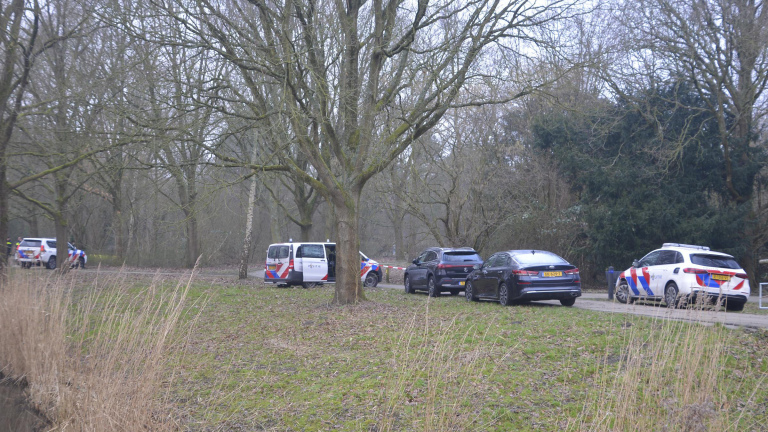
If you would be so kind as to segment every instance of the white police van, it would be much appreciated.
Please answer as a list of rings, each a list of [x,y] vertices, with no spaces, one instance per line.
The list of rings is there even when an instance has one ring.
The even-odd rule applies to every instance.
[[[336,279],[336,244],[331,242],[289,242],[272,244],[268,247],[264,276],[265,282],[272,283],[282,286],[300,285],[306,288],[326,283],[334,283]],[[375,287],[381,280],[382,274],[380,265],[360,252],[361,261],[360,274],[364,287]]]

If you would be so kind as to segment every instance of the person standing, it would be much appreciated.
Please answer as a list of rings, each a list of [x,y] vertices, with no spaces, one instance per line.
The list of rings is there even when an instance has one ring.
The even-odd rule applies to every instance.
[[[18,238],[17,236],[17,241],[15,244],[15,249],[14,258],[17,262],[18,265],[19,263],[18,261],[19,257],[19,253],[18,253],[20,245],[23,239],[19,236]]]

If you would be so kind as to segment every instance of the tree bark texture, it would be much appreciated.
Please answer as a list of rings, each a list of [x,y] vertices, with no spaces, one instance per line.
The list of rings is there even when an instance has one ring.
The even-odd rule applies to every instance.
[[[358,228],[359,202],[359,191],[354,198],[344,200],[340,193],[335,194],[335,204],[336,225],[338,230],[336,244],[336,282],[333,302],[337,304],[354,304],[366,300],[362,287],[360,275],[360,264]]]
[[[247,209],[245,233],[239,267],[239,279],[247,279],[248,275],[248,263],[252,247],[253,229],[253,222],[256,205],[256,198],[258,183],[259,181],[255,175],[251,178],[251,182],[249,190],[249,200]]]

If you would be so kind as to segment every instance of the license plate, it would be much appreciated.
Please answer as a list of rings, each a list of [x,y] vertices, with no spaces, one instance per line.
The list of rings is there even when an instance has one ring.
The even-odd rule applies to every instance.
[[[564,274],[560,271],[550,271],[548,272],[543,272],[543,277],[559,277],[563,275]]]
[[[271,264],[269,265],[268,266],[268,270],[274,270],[276,269],[276,265],[272,264]]]
[[[464,286],[465,285],[465,281],[460,281],[459,284],[460,286]]]
[[[713,274],[711,278],[715,280],[726,281],[730,280],[730,276],[726,275],[717,274]]]

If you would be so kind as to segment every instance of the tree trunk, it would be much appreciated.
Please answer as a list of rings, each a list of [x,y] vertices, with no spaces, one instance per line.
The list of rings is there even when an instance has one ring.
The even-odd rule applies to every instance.
[[[306,224],[300,225],[300,237],[301,241],[306,242],[311,241],[310,237],[312,225],[311,224]]]
[[[8,225],[9,221],[8,216],[9,205],[7,184],[6,179],[6,171],[5,150],[0,153],[0,180],[0,239],[4,239],[8,237]],[[7,275],[7,269],[8,259],[5,248],[4,248],[1,255],[4,259],[0,260],[0,286],[4,285]]]
[[[57,254],[56,255],[56,269],[60,272],[65,272],[69,269],[68,260],[69,256],[68,253],[67,224],[62,206],[57,209],[58,214],[54,218],[56,237]],[[44,266],[47,263],[43,263]]]
[[[29,237],[40,237],[39,230],[39,225],[38,216],[36,212],[32,212],[29,216],[27,220],[29,227]]]
[[[281,237],[280,227],[279,223],[280,219],[279,215],[280,211],[277,204],[270,196],[267,200],[270,218],[270,230],[272,243],[277,243],[283,241]]]
[[[405,260],[406,258],[403,241],[403,215],[396,215],[391,219],[393,226],[394,234],[395,258],[398,260]]]
[[[335,215],[334,217],[333,205],[329,202],[327,202],[325,224],[324,228],[325,238],[330,241],[335,241],[334,227]]]
[[[114,209],[113,224],[113,229],[115,241],[115,253],[117,257],[121,260],[125,257],[125,239],[123,233],[123,219],[122,212],[117,208]]]
[[[249,200],[246,219],[245,236],[241,256],[239,270],[239,279],[247,279],[248,273],[248,263],[252,247],[253,227],[253,220],[255,211],[258,180],[255,175],[251,178],[251,183],[249,191]]]
[[[199,254],[198,225],[195,212],[196,211],[193,210],[189,211],[185,211],[187,232],[187,242],[186,267],[191,268],[195,266]]]
[[[358,216],[360,191],[354,191],[351,197],[343,198],[341,193],[337,191],[334,201],[334,212],[337,223],[336,279],[334,299],[335,304],[354,304],[366,300],[362,287],[360,277],[360,264],[358,226]]]

